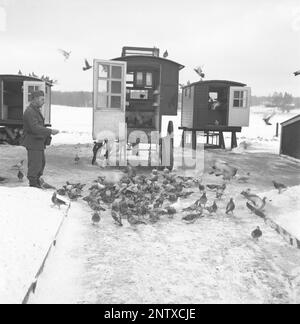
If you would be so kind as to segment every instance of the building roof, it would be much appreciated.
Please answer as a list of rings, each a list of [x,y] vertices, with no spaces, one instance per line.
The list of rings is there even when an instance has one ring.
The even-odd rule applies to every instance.
[[[16,74],[17,75],[11,74],[0,74],[0,78],[15,79],[19,79],[21,81],[33,81],[42,82],[46,82],[48,85],[53,86],[53,84],[47,81],[43,80],[39,78]]]
[[[203,81],[198,81],[190,84],[183,87],[184,88],[196,85],[212,85],[216,83],[221,83],[228,84],[228,86],[238,86],[242,87],[246,86],[246,84],[234,81],[226,80],[205,80]]]
[[[284,121],[283,123],[281,123],[282,126],[286,126],[294,123],[300,121],[300,114],[296,116],[287,120],[288,121]]]
[[[160,57],[153,56],[139,55],[129,55],[127,56],[116,58],[112,59],[115,61],[125,61],[133,59],[141,58],[145,60],[159,61],[164,62],[169,62],[178,65],[180,71],[182,68],[186,67],[174,61],[170,60]]]

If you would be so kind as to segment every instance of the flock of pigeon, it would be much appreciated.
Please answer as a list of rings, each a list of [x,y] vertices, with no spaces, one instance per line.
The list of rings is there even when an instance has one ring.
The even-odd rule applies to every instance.
[[[124,175],[118,183],[113,183],[104,177],[98,177],[89,189],[89,194],[84,197],[83,191],[86,184],[67,182],[62,188],[58,189],[48,184],[41,177],[41,188],[47,190],[53,190],[52,203],[60,209],[62,205],[71,208],[71,202],[83,198],[87,202],[93,213],[92,218],[93,225],[101,222],[101,213],[109,209],[114,223],[119,226],[123,226],[124,219],[128,221],[130,225],[135,226],[142,224],[154,224],[160,221],[165,216],[172,218],[179,212],[183,214],[182,221],[189,224],[203,217],[216,214],[219,208],[217,203],[221,201],[227,189],[227,182],[236,179],[240,183],[247,183],[250,178],[250,172],[243,176],[237,177],[238,169],[222,161],[215,161],[208,174],[223,178],[223,184],[203,184],[201,179],[177,175],[167,169],[160,171],[153,169],[150,175],[137,175],[136,170],[130,166],[126,169]],[[264,219],[266,218],[264,209],[267,202],[267,197],[262,198],[248,189],[240,193],[247,201],[246,205],[250,212]],[[200,196],[192,205],[179,211],[173,206],[178,200],[185,199],[198,192]],[[24,159],[11,168],[18,171],[17,176],[20,182],[24,179],[23,168]],[[232,215],[236,207],[234,198],[230,198],[225,211],[226,215]],[[283,184],[273,181],[274,186],[280,194],[288,188]],[[262,233],[258,226],[251,234],[254,239],[261,237]],[[215,192],[215,198],[210,206],[206,191]],[[0,184],[6,183],[7,178],[0,177]]]
[[[222,200],[227,188],[226,182],[236,178],[238,170],[224,162],[217,161],[213,164],[211,174],[222,177],[224,181],[223,184],[210,184],[204,185],[201,179],[177,175],[167,169],[160,171],[153,169],[150,175],[137,175],[136,170],[131,167],[127,168],[123,176],[118,183],[113,183],[104,177],[98,177],[89,189],[89,194],[84,197],[83,192],[85,185],[80,183],[73,184],[68,182],[59,190],[48,184],[43,179],[41,184],[43,189],[51,189],[55,190],[52,197],[53,206],[57,206],[60,209],[62,205],[70,209],[72,201],[82,198],[92,210],[92,221],[93,225],[100,223],[102,218],[102,212],[109,210],[113,221],[116,225],[122,227],[125,219],[132,226],[155,224],[165,217],[172,219],[174,215],[180,212],[183,216],[182,221],[188,224],[193,223],[199,219],[215,214],[219,211],[218,203]],[[266,218],[264,209],[267,202],[267,197],[261,198],[247,189],[241,193],[247,200],[246,206],[251,212],[264,219]],[[175,209],[174,204],[180,200],[185,199],[198,192],[200,194],[198,199],[188,207],[180,210]],[[234,198],[230,198],[228,203],[224,212],[227,215],[233,215],[236,207]],[[257,241],[263,234],[258,226],[250,235]],[[283,184],[273,181],[274,186],[280,194],[288,188]],[[215,200],[210,205],[207,195],[207,191],[215,192]],[[250,176],[250,172],[246,175],[237,179],[239,182],[246,183]],[[63,197],[67,197],[66,201]]]

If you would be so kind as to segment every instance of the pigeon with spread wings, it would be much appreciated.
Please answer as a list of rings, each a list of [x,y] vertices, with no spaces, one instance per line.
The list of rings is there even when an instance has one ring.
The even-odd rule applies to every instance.
[[[68,52],[62,49],[58,49],[58,50],[64,57],[66,62],[70,57],[71,53],[71,52],[72,51]]]
[[[90,65],[87,59],[85,59],[85,66],[83,67],[83,71],[86,71],[92,68],[93,66]]]
[[[263,118],[263,122],[264,120],[265,124],[269,126],[270,125],[272,125],[272,123],[270,123],[271,118],[272,118],[274,117],[276,113],[274,112],[270,113],[272,114],[266,114]]]
[[[194,71],[200,76],[201,80],[206,77],[205,76],[205,75],[203,71],[203,66],[199,66],[195,68]]]
[[[294,71],[294,76],[296,76],[300,75],[300,70],[299,70],[295,72]]]

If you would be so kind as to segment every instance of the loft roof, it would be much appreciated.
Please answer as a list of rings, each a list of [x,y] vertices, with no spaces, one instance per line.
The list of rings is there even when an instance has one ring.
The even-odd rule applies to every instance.
[[[177,65],[179,68],[180,71],[182,69],[186,66],[181,65],[181,64],[174,61],[170,60],[160,57],[153,56],[139,55],[130,55],[126,56],[112,59],[115,61],[128,61],[133,60],[138,58],[142,58],[143,60],[147,60],[165,62],[170,62]]]
[[[12,74],[0,74],[0,78],[5,79],[12,79],[22,81],[31,81],[42,82],[46,82],[48,86],[52,86],[54,85],[50,82],[43,80],[39,78],[27,76],[26,75]]]
[[[242,87],[246,86],[246,84],[234,81],[226,80],[207,80],[203,81],[200,81],[192,83],[183,87],[184,88],[196,85],[213,85],[219,83],[227,84],[229,86],[238,86]]]

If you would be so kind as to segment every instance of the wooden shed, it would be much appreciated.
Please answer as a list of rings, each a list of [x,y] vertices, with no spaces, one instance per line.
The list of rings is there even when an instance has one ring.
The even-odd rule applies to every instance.
[[[281,135],[280,154],[292,157],[298,159],[300,159],[300,115],[298,115],[286,121],[281,124],[282,128]]]
[[[20,75],[0,75],[0,124],[1,128],[0,130],[1,134],[0,135],[1,139],[6,138],[8,142],[15,144],[19,144],[15,141],[18,137],[23,127],[23,113],[30,103],[32,91],[43,90],[45,93],[45,104],[42,109],[42,113],[45,119],[45,124],[50,125],[51,121],[51,88],[52,84],[37,78]]]
[[[241,132],[242,127],[249,126],[250,107],[251,89],[244,84],[239,82],[224,80],[209,80],[196,82],[183,87],[182,100],[182,117],[181,126],[182,130],[203,131],[209,136],[209,132],[218,132],[220,139],[220,147],[224,147],[223,132],[231,132],[233,135],[232,147],[236,146],[236,132]]]

